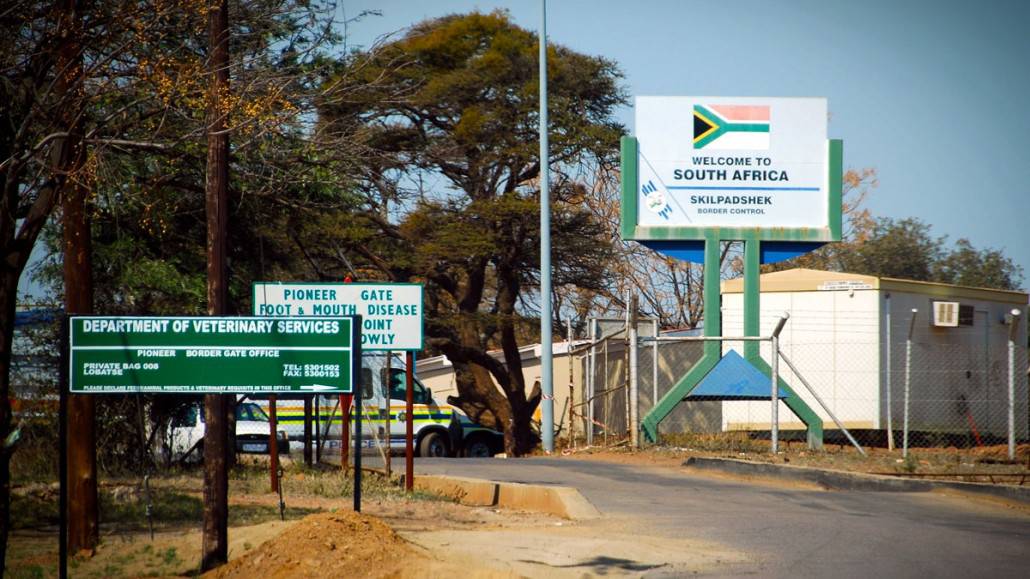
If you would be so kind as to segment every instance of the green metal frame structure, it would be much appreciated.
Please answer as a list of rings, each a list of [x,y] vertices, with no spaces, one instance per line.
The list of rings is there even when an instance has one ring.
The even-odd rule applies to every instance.
[[[744,336],[760,336],[760,289],[759,285],[761,246],[762,241],[825,242],[839,241],[841,237],[842,141],[834,140],[829,141],[829,183],[828,226],[824,228],[752,228],[642,227],[637,225],[638,207],[637,203],[638,169],[637,140],[632,137],[622,137],[622,217],[621,232],[624,239],[643,240],[704,240],[704,264],[718,264],[721,242],[741,240],[744,244]],[[722,358],[722,346],[719,340],[704,341],[702,358],[669,390],[641,420],[641,429],[648,442],[657,443],[659,436],[659,425],[698,385]],[[722,320],[720,307],[710,307],[711,304],[721,304],[720,267],[705,267],[703,277],[703,295],[705,304],[703,337],[716,337],[722,335]],[[785,404],[806,426],[807,441],[810,448],[821,448],[823,443],[823,421],[781,377],[778,385],[786,393]],[[760,357],[760,341],[748,341],[744,343],[744,358],[771,379],[771,367]]]

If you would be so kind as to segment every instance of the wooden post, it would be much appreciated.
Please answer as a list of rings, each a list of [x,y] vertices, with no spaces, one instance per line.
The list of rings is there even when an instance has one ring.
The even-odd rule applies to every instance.
[[[270,427],[269,440],[270,468],[271,492],[275,493],[279,493],[279,478],[278,474],[279,464],[277,436],[277,397],[274,395],[269,395],[269,421]]]
[[[226,259],[228,216],[229,143],[224,99],[229,89],[229,51],[228,0],[209,3],[208,22],[208,40],[209,56],[207,66],[210,77],[207,118],[207,162],[206,191],[208,290],[208,314],[214,316],[226,315],[228,308],[227,274]],[[227,467],[228,449],[228,401],[226,395],[205,395],[204,485],[203,530],[201,571],[207,571],[227,562],[228,545],[227,540],[228,493]]]
[[[346,473],[349,466],[350,423],[350,411],[353,395],[348,395],[344,394],[339,396],[339,403],[341,414],[341,469]]]
[[[63,0],[60,25],[63,33],[58,55],[57,69],[60,74],[55,83],[55,92],[68,97],[68,105],[62,108],[62,122],[70,134],[56,149],[56,171],[61,179],[62,224],[63,228],[65,307],[68,314],[88,314],[93,312],[92,261],[91,234],[86,202],[89,193],[82,170],[86,157],[82,134],[82,107],[76,104],[75,92],[82,90],[82,72],[83,62],[78,4],[75,0]],[[91,396],[69,396],[67,401],[66,428],[70,434],[66,451],[68,496],[68,550],[73,554],[83,550],[92,550],[97,546],[99,539],[97,489],[95,414],[95,398]]]
[[[312,408],[312,396],[305,396],[304,399],[304,462],[308,467],[312,466],[312,420],[311,416]]]

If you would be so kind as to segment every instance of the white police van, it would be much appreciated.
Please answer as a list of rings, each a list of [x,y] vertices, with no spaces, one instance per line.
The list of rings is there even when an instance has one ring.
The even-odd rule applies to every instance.
[[[413,380],[413,407],[414,447],[417,455],[430,457],[453,456],[487,457],[503,451],[503,435],[474,422],[458,408],[434,399],[432,392],[414,375]],[[391,359],[388,381],[386,353],[368,352],[362,355],[362,424],[363,444],[365,448],[386,447],[387,433],[387,415],[389,415],[389,447],[392,453],[402,453],[405,448],[406,408],[406,381],[404,360],[395,353]],[[340,397],[336,395],[317,395],[312,410],[314,436],[323,441],[323,448],[339,449],[341,428]],[[285,430],[293,441],[303,441],[304,400],[278,397],[276,413],[278,428]],[[254,401],[267,411],[267,400],[255,397]],[[352,435],[356,409],[350,409]],[[384,394],[389,383],[389,398]]]

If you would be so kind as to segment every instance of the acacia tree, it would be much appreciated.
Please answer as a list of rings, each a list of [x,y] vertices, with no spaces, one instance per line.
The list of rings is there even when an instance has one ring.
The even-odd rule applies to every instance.
[[[518,346],[536,335],[539,273],[538,218],[539,197],[537,36],[513,24],[504,12],[449,16],[416,24],[402,37],[371,53],[355,53],[340,65],[349,78],[335,82],[321,109],[322,134],[327,137],[356,124],[362,126],[361,143],[371,152],[361,180],[365,195],[361,213],[346,216],[348,224],[330,239],[320,238],[320,245],[336,248],[381,279],[425,281],[428,343],[432,350],[446,355],[456,368],[458,396],[449,399],[475,419],[504,431],[507,451],[517,456],[528,451],[537,441],[530,419],[540,400],[539,386],[527,390]],[[553,211],[555,283],[600,289],[607,250],[600,225],[582,205],[582,191],[562,177],[585,161],[610,165],[615,161],[623,128],[612,118],[614,108],[625,102],[615,63],[550,44],[548,62],[551,135],[551,164],[557,174]],[[374,85],[390,85],[392,93],[387,99]],[[500,347],[504,361],[489,355],[488,349]]]
[[[879,218],[875,222],[867,239],[842,255],[843,271],[888,277],[1011,290],[1019,289],[1022,281],[1022,269],[999,250],[993,249],[978,250],[966,239],[959,239],[953,247],[948,245],[947,236],[934,236],[930,225],[916,218],[895,219]]]

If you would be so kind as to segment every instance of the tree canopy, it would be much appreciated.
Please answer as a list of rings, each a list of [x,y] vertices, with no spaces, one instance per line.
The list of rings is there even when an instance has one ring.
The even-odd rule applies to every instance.
[[[346,80],[334,80],[319,113],[323,131],[332,134],[359,124],[361,141],[372,161],[360,175],[364,202],[334,239],[369,275],[395,280],[425,281],[430,348],[447,356],[456,368],[459,395],[450,400],[482,423],[505,430],[508,450],[520,455],[536,443],[529,421],[540,399],[539,387],[526,391],[519,345],[536,336],[536,314],[539,301],[539,200],[537,36],[513,24],[506,13],[452,15],[414,25],[403,37],[372,51],[353,54],[340,66]],[[615,163],[622,126],[613,119],[614,108],[626,102],[615,63],[551,44],[548,58],[553,206],[554,284],[600,289],[609,249],[596,216],[583,205],[583,176]],[[489,349],[501,348],[503,361],[489,355]]]
[[[1019,288],[1022,282],[1022,269],[998,249],[976,249],[968,239],[961,238],[950,247],[946,236],[934,236],[930,225],[917,218],[894,219],[878,218],[867,239],[840,253],[841,265],[844,271],[896,278],[938,282],[967,286],[1014,290]]]
[[[946,283],[967,286],[1012,290],[1019,289],[1023,281],[1023,269],[1000,250],[993,248],[977,249],[967,238],[960,238],[951,246],[946,235],[937,236],[929,223],[917,218],[874,217],[863,205],[867,196],[878,184],[875,170],[847,171],[844,177],[843,209],[845,224],[844,238],[841,242],[828,244],[815,251],[787,261],[762,267],[766,272],[798,267],[874,275],[884,277]]]

